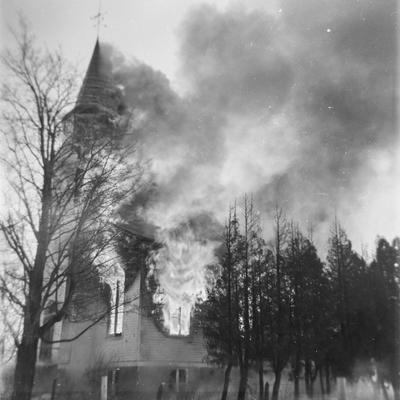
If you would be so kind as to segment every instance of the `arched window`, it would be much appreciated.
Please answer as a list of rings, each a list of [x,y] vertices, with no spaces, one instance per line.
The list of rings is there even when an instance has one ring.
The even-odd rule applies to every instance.
[[[123,297],[124,293],[123,288],[123,283],[121,280],[117,280],[114,282],[109,282],[110,292],[109,316],[108,321],[108,335],[118,336],[122,334],[123,325],[124,305]]]
[[[54,338],[54,325],[53,325],[48,329],[46,330],[40,342],[39,356],[39,360],[42,361],[51,361],[52,355],[52,347],[53,347],[51,342]],[[45,323],[50,317],[51,316],[47,316],[44,320]]]
[[[125,272],[118,262],[115,262],[116,257],[113,252],[112,252],[103,259],[99,259],[101,262],[100,267],[100,273],[102,276],[102,280],[108,290],[107,296],[108,304],[107,303],[108,311],[107,331],[108,335],[117,336],[121,336],[123,328],[124,306],[125,298],[124,300],[125,288]]]

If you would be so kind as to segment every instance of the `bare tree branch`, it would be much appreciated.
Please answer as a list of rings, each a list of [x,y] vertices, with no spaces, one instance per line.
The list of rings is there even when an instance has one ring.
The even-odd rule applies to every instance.
[[[100,285],[100,277],[119,261],[114,250],[115,234],[113,224],[115,212],[121,203],[135,193],[143,171],[134,163],[128,162],[128,156],[133,158],[134,151],[124,149],[120,140],[127,128],[126,119],[110,109],[110,125],[94,115],[70,114],[77,88],[74,72],[60,54],[52,54],[37,47],[32,37],[23,26],[22,33],[14,35],[18,46],[14,52],[7,51],[0,59],[10,74],[2,89],[3,108],[1,130],[10,151],[0,160],[7,169],[10,202],[7,219],[0,220],[0,229],[7,247],[13,255],[5,265],[5,271],[0,274],[0,290],[9,302],[22,309],[23,329],[19,332],[15,392],[33,376],[29,366],[23,366],[23,352],[35,352],[38,341],[53,325],[67,316],[74,306],[85,307],[84,302],[91,303],[99,294],[95,291],[82,297],[80,291],[83,283],[88,282],[92,285]],[[93,316],[93,320],[85,330],[99,322],[99,316]],[[118,185],[127,180],[131,185]]]

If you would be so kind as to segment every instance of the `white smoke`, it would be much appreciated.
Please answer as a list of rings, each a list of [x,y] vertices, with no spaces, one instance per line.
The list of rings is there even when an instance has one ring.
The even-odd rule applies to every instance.
[[[156,189],[150,191],[142,210],[147,221],[170,233],[187,220],[206,213],[223,223],[229,204],[246,192],[252,192],[265,224],[264,232],[271,232],[271,212],[276,205],[283,207],[288,215],[307,227],[313,224],[314,238],[319,249],[326,247],[328,228],[336,213],[357,248],[363,242],[372,243],[377,234],[395,236],[399,218],[393,199],[398,191],[400,169],[396,161],[399,157],[394,100],[394,85],[396,73],[396,3],[392,0],[383,8],[379,1],[361,2],[337,0],[326,3],[312,0],[304,2],[288,0],[274,3],[274,12],[263,11],[255,5],[250,9],[231,7],[222,11],[212,6],[199,6],[190,12],[181,28],[181,76],[187,91],[182,97],[175,93],[162,73],[140,63],[115,62],[115,76],[123,88],[127,106],[135,110],[137,118],[134,135],[140,143],[143,158],[150,161],[150,170]],[[170,276],[166,268],[173,268],[171,260],[164,254],[159,268],[165,276]],[[172,303],[179,297],[180,293],[168,300]],[[162,278],[162,285],[172,290]]]

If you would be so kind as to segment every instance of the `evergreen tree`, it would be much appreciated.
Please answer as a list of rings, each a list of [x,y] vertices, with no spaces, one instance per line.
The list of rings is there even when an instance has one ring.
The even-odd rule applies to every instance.
[[[375,324],[374,340],[371,344],[371,351],[374,358],[377,361],[379,381],[383,384],[386,379],[391,383],[393,388],[395,400],[400,399],[400,384],[399,377],[400,371],[399,348],[400,344],[399,331],[399,315],[400,311],[399,292],[400,273],[399,269],[400,255],[400,239],[395,239],[391,246],[387,240],[382,238],[378,242],[375,259],[370,266],[372,297],[374,300],[374,308],[372,311]]]
[[[279,396],[279,391],[281,380],[283,370],[287,364],[290,356],[290,309],[289,288],[286,271],[285,249],[287,248],[288,228],[287,222],[281,209],[276,209],[274,225],[274,241],[272,246],[273,260],[271,264],[271,272],[269,294],[270,298],[270,311],[268,314],[269,331],[268,340],[269,356],[275,377],[272,392],[272,400],[277,400]]]
[[[213,286],[208,291],[206,301],[198,305],[197,313],[206,343],[209,361],[225,367],[224,387],[222,391],[221,400],[225,400],[227,396],[231,371],[233,366],[238,364],[238,344],[241,338],[240,319],[241,310],[240,304],[237,300],[239,296],[238,271],[238,257],[237,250],[239,238],[239,228],[235,209],[230,209],[228,220],[225,227],[223,249],[220,259],[219,271],[215,271],[217,276]]]
[[[288,245],[286,252],[288,280],[290,287],[291,357],[291,361],[294,384],[294,398],[300,398],[300,377],[302,362],[305,367],[305,375],[306,391],[310,398],[313,394],[313,385],[323,360],[324,348],[322,344],[327,328],[325,315],[327,311],[326,302],[322,301],[329,293],[327,289],[327,277],[314,245],[300,231],[292,222],[290,227]]]
[[[334,309],[331,318],[334,330],[331,340],[332,345],[329,357],[335,375],[351,379],[355,378],[355,361],[365,358],[366,354],[363,327],[366,323],[364,301],[364,297],[368,295],[365,291],[367,279],[367,271],[365,261],[352,249],[352,245],[345,232],[336,221],[330,240],[330,245],[327,258],[330,278],[331,292],[331,298]]]
[[[220,258],[219,272],[214,285],[209,291],[207,300],[198,306],[198,312],[207,346],[208,356],[211,361],[226,367],[224,386],[222,392],[222,399],[226,399],[227,395],[231,369],[236,364],[239,368],[240,376],[238,392],[238,400],[243,400],[246,394],[249,371],[253,361],[256,360],[259,372],[259,396],[263,396],[263,370],[264,346],[266,330],[266,319],[265,315],[267,308],[265,279],[266,275],[265,271],[269,254],[261,237],[261,232],[252,202],[245,197],[242,212],[242,219],[238,218],[236,205],[230,212],[225,228],[223,253]]]

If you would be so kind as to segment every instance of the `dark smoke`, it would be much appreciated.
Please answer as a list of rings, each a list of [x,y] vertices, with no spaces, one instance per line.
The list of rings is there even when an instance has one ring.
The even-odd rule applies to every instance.
[[[396,90],[397,54],[395,1],[317,0],[283,0],[275,13],[242,7],[232,7],[222,11],[208,5],[197,7],[189,13],[180,30],[181,77],[188,91],[180,96],[171,88],[165,75],[139,62],[129,63],[120,59],[114,62],[116,79],[122,84],[126,101],[135,111],[135,134],[141,143],[144,158],[151,160],[156,187],[148,210],[148,218],[162,226],[173,226],[200,213],[211,213],[223,222],[229,204],[246,192],[254,193],[258,207],[265,214],[268,233],[270,213],[277,203],[291,216],[305,224],[313,224],[316,235],[325,233],[336,212],[355,242],[374,240],[376,234],[394,235],[396,211],[393,205],[399,171],[397,161]]]

